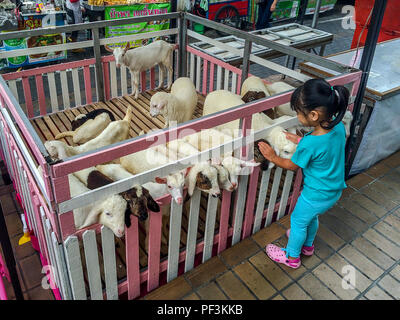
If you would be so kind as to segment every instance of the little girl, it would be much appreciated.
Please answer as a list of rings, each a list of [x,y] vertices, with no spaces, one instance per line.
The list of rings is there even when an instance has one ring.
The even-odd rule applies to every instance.
[[[310,257],[315,250],[313,243],[318,227],[318,216],[332,207],[339,199],[346,185],[344,180],[345,172],[345,152],[346,134],[344,125],[341,121],[347,109],[349,97],[349,91],[343,86],[332,86],[323,79],[313,79],[306,82],[300,87],[295,90],[291,98],[291,107],[296,113],[299,121],[302,125],[315,128],[302,138],[294,134],[286,133],[286,138],[298,144],[296,151],[291,159],[279,158],[268,144],[262,142],[258,144],[261,152],[265,158],[280,167],[290,170],[296,170],[301,167],[304,178],[304,186],[291,217],[291,227],[286,233],[289,239],[285,249],[269,243],[266,248],[267,255],[273,260],[293,268],[297,268],[301,266],[300,253]]]

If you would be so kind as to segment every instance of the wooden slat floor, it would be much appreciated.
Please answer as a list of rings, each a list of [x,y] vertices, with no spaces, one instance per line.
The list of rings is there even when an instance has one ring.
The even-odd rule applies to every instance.
[[[71,122],[77,115],[86,113],[95,109],[104,108],[109,110],[119,119],[123,118],[129,105],[133,105],[133,121],[131,122],[130,137],[137,137],[142,130],[146,132],[152,129],[161,129],[164,125],[164,119],[161,115],[154,118],[150,115],[149,111],[150,99],[157,91],[152,90],[141,93],[136,101],[132,96],[128,95],[103,102],[95,103],[75,108],[69,109],[41,117],[32,118],[31,123],[42,141],[53,140],[57,134],[71,129]],[[117,270],[118,281],[126,279],[126,263],[125,244],[124,239],[115,238],[116,244]],[[198,228],[198,242],[204,238],[207,206],[207,195],[203,192],[201,200]],[[145,245],[145,233],[144,224],[140,223],[139,229],[140,251],[140,267],[143,269],[147,267],[148,256]],[[181,250],[186,249],[186,242],[189,217],[187,212],[183,209],[181,235]],[[193,118],[197,118],[201,117],[205,97],[198,93],[198,104],[194,114]],[[266,207],[268,205],[275,168],[271,173],[269,187],[265,203]],[[168,254],[168,246],[162,245],[160,259],[166,259]],[[84,269],[84,275],[88,286],[83,247],[81,242],[81,256]],[[102,261],[101,238],[99,233],[97,238],[99,253],[99,260]],[[285,174],[282,175],[277,201],[279,200],[282,191]],[[72,138],[68,137],[61,140],[73,146]],[[217,214],[215,229],[216,233],[219,229],[219,215]],[[233,204],[229,222],[229,226],[232,227],[233,215]],[[104,272],[102,266],[100,266],[103,285],[104,287]],[[260,173],[258,184],[259,189],[261,178]],[[234,194],[231,199],[236,199]]]

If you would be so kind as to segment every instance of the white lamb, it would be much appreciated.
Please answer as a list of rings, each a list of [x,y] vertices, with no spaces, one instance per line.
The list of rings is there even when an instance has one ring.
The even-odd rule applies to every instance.
[[[51,157],[55,160],[60,160],[79,154],[109,145],[118,142],[125,140],[129,137],[129,130],[130,124],[132,117],[132,108],[133,107],[129,106],[126,114],[123,120],[113,121],[103,130],[101,134],[85,143],[81,145],[77,146],[70,146],[63,142],[54,140],[45,142],[45,146]]]
[[[138,86],[139,82],[139,73],[147,70],[157,65],[159,66],[159,85],[157,89],[162,87],[164,80],[164,67],[166,67],[168,72],[168,79],[167,90],[171,88],[173,72],[171,54],[177,48],[177,44],[170,44],[162,40],[158,40],[147,45],[129,50],[130,46],[129,41],[125,48],[116,48],[113,52],[118,69],[122,65],[124,65],[130,69],[133,77],[133,92],[135,95],[135,99],[137,99],[139,92]]]
[[[266,87],[269,92],[271,96],[280,93],[295,89],[294,87],[284,82],[279,81],[271,84],[266,84]],[[296,112],[292,110],[290,106],[290,102],[281,105],[274,108],[276,116],[279,117],[284,115],[293,116],[297,116]]]
[[[127,209],[127,201],[120,195],[112,195],[106,199],[94,202],[89,205],[82,208],[78,208],[73,210],[75,225],[76,229],[81,229],[96,223],[104,225],[111,229],[117,237],[122,237],[124,233],[125,214]],[[74,197],[87,192],[90,191],[79,179],[72,174],[68,175],[71,197]]]
[[[74,143],[77,144],[82,144],[96,137],[109,125],[111,121],[115,121],[114,117],[110,111],[103,109],[96,109],[86,114],[82,114],[77,116],[71,123],[72,127],[72,131],[63,132],[55,136],[56,141],[57,140],[62,138],[71,136]]]
[[[172,85],[170,93],[162,92],[158,92],[151,97],[150,104],[150,113],[154,118],[160,114],[165,118],[165,128],[175,124],[185,122],[191,120],[196,107],[198,98],[194,84],[188,77],[180,77]]]

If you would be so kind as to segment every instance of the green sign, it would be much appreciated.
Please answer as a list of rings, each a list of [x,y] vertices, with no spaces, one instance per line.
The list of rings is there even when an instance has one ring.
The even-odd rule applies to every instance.
[[[338,0],[322,0],[321,3],[320,13],[333,9],[337,1]],[[316,0],[309,0],[306,12],[306,14],[312,14],[315,12],[316,6]]]
[[[284,0],[280,0],[277,4],[275,10],[272,15],[272,20],[277,20],[289,18],[293,18],[297,17],[299,9],[299,5],[300,1],[298,0],[293,1],[293,0],[288,1]]]
[[[146,4],[135,4],[127,5],[105,6],[105,20],[111,20],[124,18],[145,16],[169,13],[171,10],[170,3],[150,3]],[[150,32],[165,30],[169,29],[169,20],[163,20],[161,21],[152,21],[140,23],[117,26],[106,27],[105,32],[106,38]],[[136,47],[148,44],[157,38],[152,39],[147,39],[131,41],[130,43],[131,47]],[[125,46],[128,42],[119,43],[108,45],[110,49],[117,47]]]

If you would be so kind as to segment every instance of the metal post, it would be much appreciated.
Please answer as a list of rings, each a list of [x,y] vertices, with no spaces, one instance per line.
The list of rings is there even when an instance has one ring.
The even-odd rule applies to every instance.
[[[375,1],[370,25],[367,36],[359,69],[363,71],[361,79],[360,87],[358,91],[354,105],[353,114],[353,120],[350,129],[350,134],[346,146],[346,166],[345,177],[348,178],[350,171],[352,165],[357,152],[354,148],[355,134],[355,128],[359,121],[360,112],[369,76],[369,74],[373,60],[378,39],[387,3],[387,0],[383,0],[379,1]]]
[[[10,276],[16,299],[19,300],[24,300],[23,294],[21,288],[16,268],[16,264],[13,252],[8,234],[8,232],[3,213],[2,207],[0,205],[0,242],[4,255],[4,259]]]
[[[178,73],[179,77],[186,77],[187,75],[187,53],[186,49],[187,43],[187,21],[184,14],[179,19],[179,53],[178,58],[179,64],[178,69],[179,67]]]
[[[302,25],[304,24],[304,22],[306,11],[308,4],[308,0],[301,0],[300,5],[299,11],[299,15],[296,20],[296,22]]]
[[[92,29],[93,39],[93,43],[95,60],[96,82],[97,91],[98,97],[98,101],[103,101],[105,100],[104,89],[103,74],[103,70],[101,58],[101,51],[99,34],[99,30],[98,28],[94,28]]]
[[[314,28],[316,28],[317,24],[318,24],[319,14],[321,6],[322,0],[317,0],[316,5],[315,11],[314,13],[311,27]]]
[[[247,79],[249,71],[250,63],[250,57],[252,45],[252,43],[250,40],[246,39],[243,53],[242,69],[241,86],[246,79]]]

